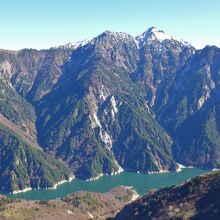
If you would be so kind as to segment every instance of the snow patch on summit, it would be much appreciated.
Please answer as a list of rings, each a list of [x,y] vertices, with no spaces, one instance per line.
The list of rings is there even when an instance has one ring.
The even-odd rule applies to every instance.
[[[139,47],[141,47],[145,45],[147,41],[148,42],[151,43],[156,40],[160,41],[158,42],[163,42],[165,40],[170,40],[174,39],[170,36],[164,33],[164,31],[160,30],[156,29],[158,28],[153,27],[149,29],[145,32],[139,36],[136,37],[136,41],[138,42]]]
[[[93,39],[92,42],[98,41],[104,39],[105,39],[106,36],[110,36],[112,38],[117,41],[118,40],[125,41],[133,39],[134,38],[130,35],[126,33],[122,32],[113,32],[108,30],[104,32]]]
[[[177,41],[183,46],[188,47],[192,46],[187,42],[182,40],[178,40],[167,34],[162,30],[160,30],[154,27],[151,27],[145,32],[135,38],[135,41],[138,47],[139,48],[143,47],[146,43],[148,44],[152,44],[153,42],[158,41],[161,43],[166,40],[172,40]]]
[[[71,43],[67,43],[67,44],[55,47],[52,48],[54,49],[71,49],[69,50],[78,49],[76,48],[81,47],[89,43],[91,41],[86,39],[85,40],[73,42]]]

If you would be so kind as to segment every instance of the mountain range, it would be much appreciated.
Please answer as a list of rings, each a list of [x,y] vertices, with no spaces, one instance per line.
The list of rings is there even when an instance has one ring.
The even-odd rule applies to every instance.
[[[43,50],[27,49],[16,51],[0,50],[0,181],[0,191],[12,192],[29,188],[46,188],[53,187],[57,182],[70,180],[74,176],[84,179],[94,179],[104,174],[116,174],[124,170],[147,173],[158,172],[179,171],[179,163],[186,165],[207,168],[220,168],[220,110],[219,106],[220,54],[220,49],[214,46],[208,46],[201,50],[197,50],[190,44],[182,40],[178,40],[153,27],[139,36],[135,37],[125,33],[107,31],[90,40]]]

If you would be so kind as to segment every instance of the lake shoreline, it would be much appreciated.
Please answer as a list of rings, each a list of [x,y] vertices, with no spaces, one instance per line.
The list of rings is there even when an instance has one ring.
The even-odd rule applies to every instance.
[[[167,172],[156,174],[158,173],[150,174],[146,174],[133,172],[129,172],[125,171],[117,175],[104,175],[97,180],[86,181],[81,179],[75,178],[74,181],[62,183],[64,182],[60,182],[60,184],[53,188],[47,189],[36,189],[15,194],[11,194],[0,192],[2,194],[11,198],[25,199],[30,200],[51,200],[55,198],[63,197],[74,192],[82,191],[97,192],[107,192],[113,188],[120,186],[131,186],[140,194],[147,192],[149,187],[146,186],[146,190],[140,190],[140,188],[144,188],[141,185],[146,183],[152,185],[152,188],[160,188],[169,185],[171,181],[173,186],[185,181],[190,178],[212,171],[213,170],[202,170],[198,168],[183,168],[181,172]],[[159,186],[157,183],[161,178]],[[167,178],[172,180],[166,180]],[[174,181],[171,179],[174,178]]]
[[[177,173],[182,171],[182,169],[191,168],[195,168],[197,167],[190,166],[186,166],[179,163],[175,163],[179,166],[178,167],[175,171],[164,170],[154,171],[147,171],[145,172],[141,171],[125,170],[122,168],[117,171],[118,172],[113,172],[110,174],[105,173],[101,173],[94,177],[88,178],[90,179],[85,179],[85,181],[96,181],[100,179],[102,177],[106,175],[109,176],[115,176],[120,174],[124,172],[130,172],[140,174],[159,174],[166,173],[177,172]],[[53,187],[43,188],[35,188],[27,187],[23,189],[17,190],[12,191],[14,192],[4,193],[3,191],[3,195],[11,194],[16,195],[14,194],[24,193],[34,190],[56,190],[58,186],[63,185],[61,184],[67,183],[72,181],[76,178],[74,175],[70,175],[68,180],[63,180],[59,181],[52,186]],[[213,167],[212,171],[220,170],[220,169],[214,168]],[[209,170],[208,168],[198,168],[200,169]]]
[[[76,176],[72,175],[67,178],[69,179],[66,179],[59,181],[56,183],[51,187],[44,188],[47,190],[57,189],[57,187],[65,183],[70,182],[76,178],[74,177]],[[13,192],[7,193],[10,194],[14,195],[16,194],[23,193],[34,190],[38,190],[41,188],[37,188],[25,187],[27,188],[11,191]]]

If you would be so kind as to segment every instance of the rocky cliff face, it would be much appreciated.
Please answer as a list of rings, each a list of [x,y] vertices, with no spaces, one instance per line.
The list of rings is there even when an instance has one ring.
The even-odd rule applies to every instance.
[[[15,89],[21,96],[26,97],[29,101],[33,103],[41,98],[48,93],[59,78],[62,72],[62,66],[68,59],[70,53],[75,47],[64,47],[52,48],[48,50],[43,50],[39,51],[32,49],[24,49],[17,52],[3,51],[0,52],[0,56],[1,60],[0,65],[1,79],[5,81]]]
[[[182,41],[177,40],[161,31],[156,28],[152,27],[145,32],[141,35],[136,38],[139,48],[139,61],[136,69],[132,75],[133,80],[142,87],[143,91],[150,106],[152,107],[157,111],[161,104],[159,98],[164,95],[163,88],[167,83],[168,78],[176,74],[177,70],[183,66],[190,56],[194,53],[195,49],[189,43]]]
[[[176,159],[189,165],[211,167],[219,167],[220,160],[219,159],[219,115],[219,72],[220,68],[219,64],[220,56],[220,50],[215,47],[207,47],[202,50],[196,52],[177,73],[175,77],[171,79],[167,90],[169,95],[167,103],[165,107],[158,111],[158,117],[164,126],[172,135],[175,141],[173,150]]]

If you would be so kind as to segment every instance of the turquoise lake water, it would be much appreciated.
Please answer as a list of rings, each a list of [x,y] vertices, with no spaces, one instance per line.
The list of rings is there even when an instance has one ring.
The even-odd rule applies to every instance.
[[[132,186],[139,194],[143,194],[150,190],[159,188],[167,186],[175,185],[183,182],[188,179],[211,171],[207,170],[203,170],[196,168],[184,168],[180,173],[173,172],[157,174],[140,174],[128,172],[124,172],[118,175],[113,176],[109,176],[105,175],[99,179],[95,181],[86,181],[78,179],[75,179],[71,182],[62,184],[55,189],[47,190],[34,190],[23,193],[12,195],[8,196],[12,198],[17,198],[31,200],[49,200],[59,198],[71,193],[78,191],[104,192],[108,191],[115,187],[124,185],[125,186]]]

